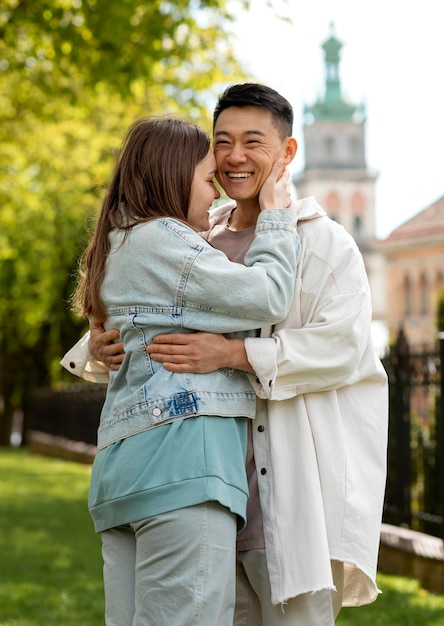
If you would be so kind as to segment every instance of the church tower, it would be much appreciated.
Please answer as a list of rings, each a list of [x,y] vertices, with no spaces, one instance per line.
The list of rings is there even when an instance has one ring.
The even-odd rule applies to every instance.
[[[365,109],[363,104],[355,105],[347,102],[343,99],[339,72],[340,56],[342,44],[334,35],[332,24],[330,36],[322,46],[325,58],[325,92],[324,97],[311,106],[306,106],[304,112],[304,129],[305,164],[303,171],[293,178],[299,198],[314,195],[332,219],[342,224],[353,236],[363,252],[368,243],[375,238],[375,185],[377,174],[368,170],[366,162],[365,129]]]
[[[303,131],[305,154],[304,169],[292,178],[299,198],[314,196],[330,217],[339,223],[353,236],[363,256],[369,281],[372,297],[374,327],[382,323],[381,335],[383,344],[386,336],[385,323],[386,302],[384,258],[378,250],[375,232],[375,185],[378,173],[368,170],[366,160],[365,125],[365,105],[348,103],[342,96],[339,69],[342,44],[335,36],[332,23],[330,36],[322,45],[325,61],[325,96],[310,106],[305,106]]]

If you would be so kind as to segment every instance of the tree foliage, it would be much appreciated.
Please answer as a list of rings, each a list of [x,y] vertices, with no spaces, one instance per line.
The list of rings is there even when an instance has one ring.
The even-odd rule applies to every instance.
[[[0,6],[0,414],[0,445],[8,443],[11,420],[15,410],[27,408],[34,386],[58,383],[64,374],[58,364],[60,357],[77,339],[85,324],[71,315],[69,301],[73,289],[77,262],[88,238],[88,225],[98,209],[116,151],[126,128],[134,119],[146,114],[180,114],[199,121],[209,130],[211,103],[226,83],[244,77],[229,45],[230,16],[224,0],[185,0],[140,2],[135,0],[4,0]],[[238,0],[237,5],[248,5],[247,0]]]
[[[63,91],[76,102],[83,99],[84,90],[90,88],[102,90],[105,86],[119,92],[123,98],[140,101],[149,106],[153,99],[169,97],[188,108],[190,103],[202,104],[205,100],[205,91],[235,75],[239,68],[228,43],[227,28],[231,20],[224,0],[151,0],[147,2],[128,0],[7,0],[0,14],[1,56],[10,71],[17,73],[31,84],[40,86],[46,95],[59,96]],[[236,5],[248,6],[248,0],[237,0]],[[18,99],[27,98],[24,92]]]

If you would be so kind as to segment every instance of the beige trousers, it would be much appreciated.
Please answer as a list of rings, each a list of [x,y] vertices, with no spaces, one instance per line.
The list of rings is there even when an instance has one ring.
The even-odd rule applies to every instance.
[[[284,606],[271,604],[271,591],[264,550],[252,550],[238,553],[237,558],[236,591],[236,602],[234,626],[333,626],[342,604],[342,594],[343,564],[338,562],[332,564],[337,591],[324,590],[314,593],[303,594],[291,599]]]

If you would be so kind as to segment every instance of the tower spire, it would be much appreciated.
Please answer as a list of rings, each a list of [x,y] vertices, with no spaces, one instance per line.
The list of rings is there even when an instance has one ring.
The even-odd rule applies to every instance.
[[[324,98],[319,99],[314,105],[305,107],[305,111],[306,117],[316,121],[326,120],[337,121],[353,121],[359,116],[361,122],[364,117],[364,110],[363,105],[353,105],[345,101],[342,96],[341,89],[339,66],[340,64],[340,52],[343,46],[342,42],[335,37],[334,30],[334,23],[330,22],[330,37],[321,45],[324,52],[325,68],[325,91]]]
[[[330,104],[337,103],[342,101],[341,94],[341,89],[339,73],[340,50],[343,46],[341,42],[334,36],[334,23],[330,21],[330,37],[323,43],[322,47],[324,51],[325,59],[326,79],[325,102]]]

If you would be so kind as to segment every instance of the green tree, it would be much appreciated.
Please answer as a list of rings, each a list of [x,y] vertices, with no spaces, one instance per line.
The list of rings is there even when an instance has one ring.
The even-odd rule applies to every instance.
[[[95,217],[123,131],[135,118],[145,114],[179,113],[200,121],[209,129],[210,119],[208,108],[223,84],[244,76],[229,46],[229,16],[224,0],[169,1],[154,0],[144,3],[133,0],[3,0],[0,10],[0,416],[0,445],[8,445],[12,418],[15,409],[27,409],[35,386],[56,384],[64,377],[58,361],[83,331],[84,324],[73,317],[69,309],[69,301],[74,285],[77,262],[88,238],[88,224]],[[238,5],[249,5],[245,0],[238,0]]]
[[[151,110],[157,110],[158,105],[176,106],[196,115],[204,110],[210,94],[222,83],[237,75],[240,69],[229,44],[229,25],[232,19],[227,9],[225,0],[151,0],[147,3],[136,0],[24,0],[4,0],[4,8],[0,10],[0,50],[3,68],[15,73],[34,91],[35,85],[40,87],[43,101],[36,101],[36,94],[31,95],[35,104],[44,110],[49,96],[59,96],[64,93],[75,102],[82,101],[86,89],[101,90],[108,88],[118,92],[123,99],[135,101]],[[30,94],[23,84],[21,89],[16,92],[16,102],[26,102]],[[237,0],[232,6],[248,6],[250,0]]]

